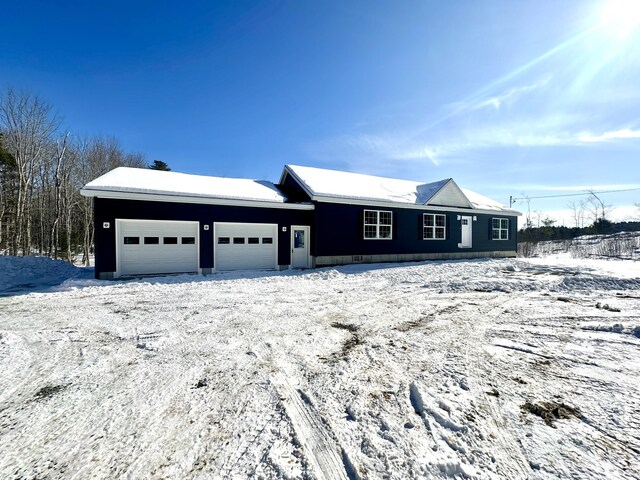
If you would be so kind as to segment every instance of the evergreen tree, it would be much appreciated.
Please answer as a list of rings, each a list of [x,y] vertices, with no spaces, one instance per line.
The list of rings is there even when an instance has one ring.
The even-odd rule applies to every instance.
[[[148,166],[149,169],[164,171],[171,171],[171,168],[164,161],[158,160],[154,160],[153,163]]]

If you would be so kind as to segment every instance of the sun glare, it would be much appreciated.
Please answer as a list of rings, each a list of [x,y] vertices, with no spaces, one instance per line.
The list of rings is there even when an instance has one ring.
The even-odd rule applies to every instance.
[[[600,14],[601,25],[615,34],[624,37],[629,35],[640,26],[640,0],[609,0],[603,7]]]

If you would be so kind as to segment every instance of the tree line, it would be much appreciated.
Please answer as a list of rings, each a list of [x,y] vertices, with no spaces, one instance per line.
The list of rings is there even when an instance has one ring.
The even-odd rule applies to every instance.
[[[635,221],[613,222],[606,219],[599,219],[592,224],[586,227],[570,227],[553,225],[554,221],[545,220],[542,226],[536,227],[526,226],[518,231],[518,242],[536,242],[552,240],[569,240],[584,235],[604,235],[625,232],[629,232],[640,231],[640,221]]]
[[[79,190],[83,185],[116,167],[123,166],[147,168],[144,154],[125,152],[117,139],[109,136],[87,136],[75,135],[69,130],[62,128],[62,120],[50,104],[34,94],[8,89],[0,95],[0,253],[15,255],[37,254],[73,261],[77,259],[88,266],[93,243],[93,211],[91,199],[80,195]]]

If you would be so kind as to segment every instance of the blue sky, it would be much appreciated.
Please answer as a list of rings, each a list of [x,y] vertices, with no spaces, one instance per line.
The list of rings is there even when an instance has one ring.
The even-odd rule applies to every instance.
[[[72,133],[115,135],[127,150],[165,161],[177,172],[277,180],[285,162],[425,181],[453,177],[458,184],[506,203],[510,197],[558,195],[585,191],[640,188],[640,2],[555,0],[363,1],[94,2],[25,0],[3,4],[0,25],[0,86],[27,90],[46,99],[58,109]],[[613,207],[612,218],[628,216],[631,205],[640,201],[640,189],[602,196]],[[541,210],[559,218],[568,203],[582,197],[531,200],[531,210]]]

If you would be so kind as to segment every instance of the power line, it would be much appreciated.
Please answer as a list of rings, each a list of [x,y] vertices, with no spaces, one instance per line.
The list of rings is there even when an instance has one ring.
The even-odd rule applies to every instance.
[[[510,196],[510,208],[518,200],[544,199],[547,198],[556,198],[574,196],[582,196],[592,194],[612,193],[621,192],[640,190],[640,187],[634,187],[636,188],[620,189],[615,190],[595,191],[591,191],[587,190],[583,192],[579,193],[563,194],[540,196],[530,197],[514,197]]]

